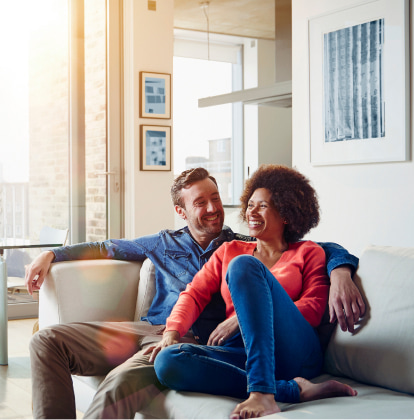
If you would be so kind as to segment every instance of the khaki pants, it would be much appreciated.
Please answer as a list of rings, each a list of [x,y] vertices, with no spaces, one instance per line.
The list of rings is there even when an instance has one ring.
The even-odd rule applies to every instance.
[[[114,322],[76,323],[57,325],[39,331],[31,338],[30,351],[32,375],[33,418],[76,418],[75,400],[71,375],[94,376],[106,376],[100,385],[91,405],[85,414],[84,418],[133,418],[136,412],[140,411],[164,388],[157,380],[153,366],[149,361],[149,355],[142,354],[146,348],[158,342],[162,337],[163,325],[154,326],[142,321],[138,322]],[[190,334],[182,341],[196,343]]]

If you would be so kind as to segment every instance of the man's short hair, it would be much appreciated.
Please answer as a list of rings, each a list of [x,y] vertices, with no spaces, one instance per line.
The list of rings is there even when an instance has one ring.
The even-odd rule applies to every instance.
[[[214,177],[210,175],[208,171],[201,167],[197,167],[199,168],[195,168],[183,171],[174,181],[171,188],[171,197],[174,205],[177,205],[183,208],[185,207],[181,194],[181,190],[185,188],[189,188],[192,184],[198,181],[201,181],[208,178],[212,180],[217,187],[217,183]]]

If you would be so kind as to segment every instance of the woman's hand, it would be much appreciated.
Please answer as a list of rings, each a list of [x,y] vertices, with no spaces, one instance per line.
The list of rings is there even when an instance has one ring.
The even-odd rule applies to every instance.
[[[221,345],[227,340],[236,334],[239,330],[239,326],[237,316],[234,316],[230,318],[219,324],[209,337],[207,345],[214,346]]]
[[[155,346],[152,346],[147,349],[143,354],[147,354],[151,352],[151,355],[149,359],[149,362],[154,362],[155,359],[158,354],[162,349],[171,345],[176,344],[180,342],[180,336],[178,332],[176,331],[167,331],[163,333],[163,337],[161,341]]]

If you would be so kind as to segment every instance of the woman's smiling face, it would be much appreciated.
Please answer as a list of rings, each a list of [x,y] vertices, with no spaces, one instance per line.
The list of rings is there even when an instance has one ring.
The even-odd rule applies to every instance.
[[[282,238],[285,224],[279,213],[274,206],[271,197],[271,192],[265,188],[258,188],[253,193],[248,202],[248,205],[246,211],[246,220],[248,224],[249,235],[261,239]]]

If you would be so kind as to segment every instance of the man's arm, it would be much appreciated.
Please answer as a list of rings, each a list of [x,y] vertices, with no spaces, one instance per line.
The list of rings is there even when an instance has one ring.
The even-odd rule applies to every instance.
[[[319,242],[319,245],[324,249],[326,257],[326,262],[328,275],[331,276],[332,270],[340,266],[349,266],[351,277],[354,275],[358,267],[359,259],[355,256],[351,254],[344,248],[340,245],[335,243],[329,242]]]
[[[93,242],[91,243],[84,243],[73,245],[58,247],[48,251],[43,252],[36,257],[26,269],[25,280],[25,285],[28,291],[28,293],[32,295],[34,291],[40,290],[45,278],[50,269],[50,265],[54,262],[74,260],[85,259],[94,259],[99,257],[99,249],[106,247],[101,247],[99,242]],[[101,258],[105,258],[102,255]]]
[[[329,296],[329,304],[330,322],[334,322],[337,320],[342,330],[345,331],[353,332],[355,323],[365,314],[365,305],[362,297],[352,278],[358,266],[359,259],[351,254],[344,248],[338,244],[329,242],[330,243],[319,243],[325,251],[327,264],[327,270],[331,284]]]
[[[30,265],[26,268],[25,281],[25,285],[29,294],[32,295],[34,291],[40,290],[40,288],[43,283],[45,276],[49,272],[50,266],[53,261],[55,257],[54,253],[51,251],[44,251],[34,259]]]
[[[353,281],[351,275],[351,268],[348,266],[339,266],[331,271],[330,280],[331,284],[329,296],[329,306],[330,322],[333,323],[337,320],[342,330],[345,331],[354,332],[354,325],[358,322],[359,318],[363,316],[365,312],[365,305],[362,297],[357,287]]]
[[[31,294],[35,291],[40,289],[49,270],[52,262],[56,262],[78,260],[105,259],[111,259],[135,261],[141,261],[146,258],[146,249],[141,243],[141,241],[151,241],[152,235],[147,237],[130,240],[121,239],[117,240],[108,240],[101,242],[90,242],[54,248],[53,250],[44,252],[37,256],[27,268],[25,278],[25,284],[29,294]],[[158,235],[153,235],[156,240]]]

